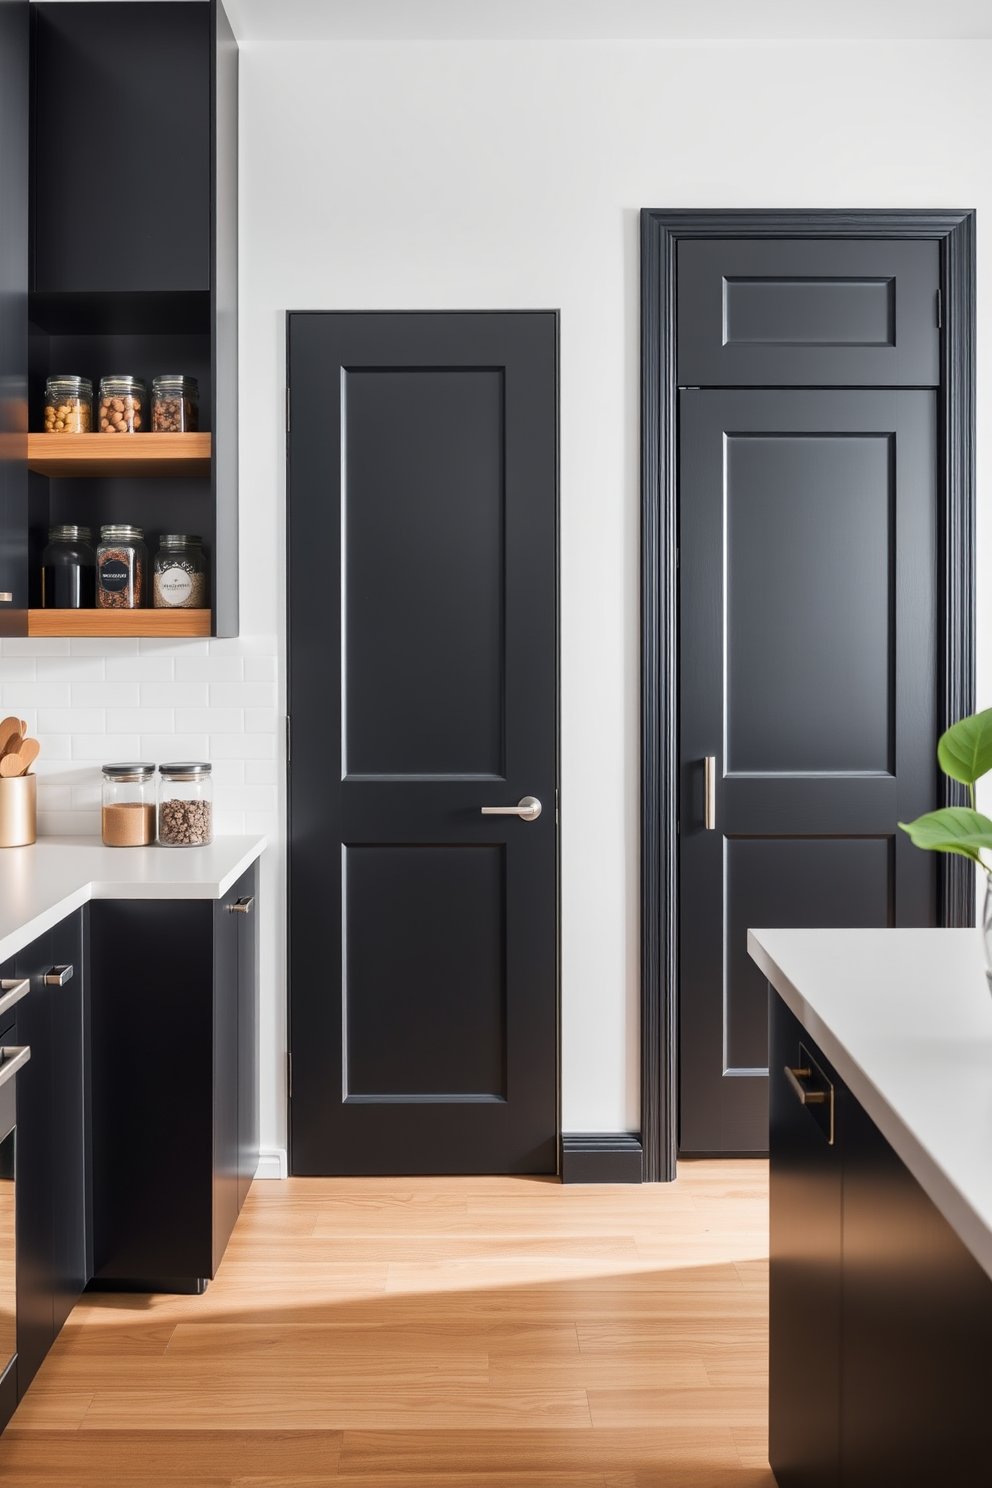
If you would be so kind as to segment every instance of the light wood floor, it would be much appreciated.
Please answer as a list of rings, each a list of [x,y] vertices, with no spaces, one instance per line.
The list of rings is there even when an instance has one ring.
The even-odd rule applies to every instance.
[[[540,1179],[300,1180],[255,1183],[218,1276],[203,1297],[89,1296],[77,1307],[0,1443],[0,1478],[5,1488],[153,1488],[302,1488],[330,1482],[341,1488],[500,1488],[772,1488],[766,1453],[767,1167],[761,1161],[684,1163],[675,1185],[571,1187]]]

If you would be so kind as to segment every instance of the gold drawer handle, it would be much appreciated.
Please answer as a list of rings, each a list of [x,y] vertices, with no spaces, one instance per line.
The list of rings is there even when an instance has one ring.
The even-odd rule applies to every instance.
[[[813,1073],[811,1067],[802,1067],[796,1068],[785,1066],[785,1072],[787,1079],[803,1105],[809,1105],[826,1104],[829,1098],[828,1092],[821,1090],[807,1090],[801,1082],[810,1079]]]

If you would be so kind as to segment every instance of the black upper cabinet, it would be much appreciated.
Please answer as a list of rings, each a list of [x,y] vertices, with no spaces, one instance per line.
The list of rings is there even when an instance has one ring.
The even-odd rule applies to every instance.
[[[33,290],[44,293],[208,290],[211,282],[211,70],[210,5],[195,3],[46,3],[33,6],[36,83],[33,104],[35,151],[33,218]]]
[[[27,470],[26,466],[27,392],[29,21],[28,0],[0,0],[0,636],[24,633],[27,602]]]

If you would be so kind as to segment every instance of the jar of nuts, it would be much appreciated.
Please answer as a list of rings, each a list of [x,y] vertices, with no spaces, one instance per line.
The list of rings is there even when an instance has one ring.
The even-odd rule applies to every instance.
[[[153,608],[204,608],[206,587],[205,565],[200,536],[192,534],[163,534],[159,538],[160,546],[153,563]]]
[[[158,840],[161,845],[172,847],[185,847],[208,845],[212,842],[212,795],[211,764],[202,762],[180,762],[159,765],[160,783],[158,823]]]
[[[148,561],[148,552],[143,540],[143,529],[125,524],[101,526],[101,540],[96,552],[97,574],[96,604],[99,609],[136,609],[144,605],[145,577]]]
[[[198,428],[198,384],[196,379],[179,374],[162,374],[153,379],[151,397],[152,433],[174,433],[195,432]]]
[[[92,431],[93,384],[89,379],[74,375],[50,376],[46,383],[44,422],[45,432],[87,433]]]
[[[101,377],[99,395],[98,432],[126,434],[140,431],[143,426],[143,417],[146,400],[145,385],[140,379],[127,375]]]

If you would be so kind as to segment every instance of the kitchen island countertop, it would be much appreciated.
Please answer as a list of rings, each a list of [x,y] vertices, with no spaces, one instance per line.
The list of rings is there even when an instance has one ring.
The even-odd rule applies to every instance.
[[[137,848],[108,848],[95,836],[41,837],[34,845],[0,850],[0,963],[11,957],[80,906],[95,899],[219,899],[260,855],[268,842],[264,836],[218,836],[210,846],[190,848],[141,847]]]
[[[992,992],[986,979],[980,931],[973,929],[886,929],[830,930],[758,929],[748,931],[748,952],[985,1272],[992,1278]]]

